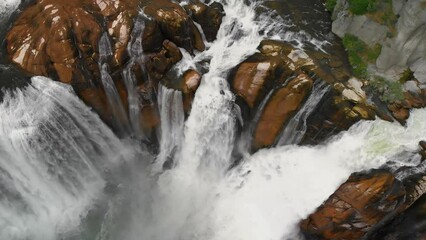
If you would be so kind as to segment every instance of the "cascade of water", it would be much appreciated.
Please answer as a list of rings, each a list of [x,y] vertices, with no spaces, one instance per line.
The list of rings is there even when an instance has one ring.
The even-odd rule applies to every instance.
[[[157,157],[156,161],[153,167],[153,172],[159,172],[163,170],[163,165],[168,161],[173,161],[175,153],[179,152],[179,143],[183,137],[183,132],[185,116],[184,111],[182,99],[182,92],[176,90],[170,89],[159,84],[158,101],[158,105],[160,113],[161,119],[161,129],[160,148],[160,152]]]
[[[406,129],[397,123],[391,123],[380,120],[359,123],[346,132],[336,137],[331,141],[323,146],[309,147],[303,147],[292,145],[262,150],[252,156],[247,157],[242,165],[232,171],[210,191],[214,191],[216,195],[212,206],[205,202],[205,208],[196,213],[202,222],[192,222],[191,231],[196,237],[194,239],[212,240],[229,239],[304,239],[297,236],[297,223],[315,210],[353,172],[380,167],[398,153],[405,151],[410,152],[417,151],[419,140],[423,139],[426,134],[425,124],[426,110],[421,109],[413,112]],[[399,159],[402,165],[411,164],[409,159]]]
[[[128,134],[131,132],[128,128],[128,118],[125,110],[121,101],[120,96],[112,78],[109,73],[109,69],[108,60],[113,56],[111,44],[107,33],[105,32],[102,36],[99,41],[99,66],[101,74],[101,81],[103,85],[112,114],[114,118],[114,123],[118,131],[122,134]]]
[[[205,51],[193,57],[184,54],[185,60],[178,65],[180,69],[196,68],[202,62],[210,61],[209,72],[203,76],[202,83],[196,94],[189,120],[184,124],[181,93],[161,86],[158,98],[162,121],[161,150],[153,167],[157,174],[149,179],[137,169],[125,173],[131,183],[120,187],[124,190],[111,199],[97,240],[135,240],[139,239],[160,240],[190,239],[197,240],[248,239],[298,239],[295,235],[297,223],[323,202],[352,172],[381,166],[392,157],[403,151],[415,151],[418,143],[426,134],[426,110],[414,111],[406,128],[380,120],[360,123],[321,146],[314,147],[284,146],[260,151],[252,156],[247,156],[240,167],[228,170],[234,143],[236,118],[233,95],[229,90],[226,79],[230,69],[255,52],[260,41],[274,29],[274,20],[256,17],[256,2],[236,0],[219,0],[223,5],[226,14],[216,41]],[[26,239],[43,240],[63,239],[61,234],[78,228],[80,217],[86,214],[92,202],[101,196],[104,183],[103,170],[112,168],[120,161],[125,161],[134,154],[64,85],[37,77],[27,89],[6,95],[5,100],[0,106],[0,238],[18,240]],[[112,54],[108,36],[104,33],[99,44],[102,79],[107,95],[116,118],[126,114],[108,70],[107,60]],[[296,135],[294,142],[304,134],[306,120],[322,97],[325,86],[316,86],[313,93],[296,116],[288,139]],[[138,110],[135,88],[136,80],[128,67],[123,73],[129,96],[130,122],[134,131],[138,131],[136,124]],[[143,28],[143,21],[137,20],[128,51],[132,60],[137,63],[142,55],[140,32]],[[177,166],[159,174],[158,169],[167,161],[171,155]],[[286,30],[279,29],[280,35]]]
[[[141,13],[137,18],[134,25],[133,30],[131,34],[131,39],[128,45],[127,51],[130,57],[129,63],[127,65],[123,70],[123,77],[126,87],[128,93],[129,115],[130,123],[132,128],[132,132],[136,137],[140,137],[144,135],[141,131],[140,124],[140,100],[137,91],[136,84],[137,86],[137,81],[136,77],[133,72],[134,65],[138,65],[144,75],[143,81],[150,81],[146,71],[144,61],[144,57],[142,45],[142,37],[145,27],[145,16]]]
[[[94,200],[100,197],[105,183],[103,177],[105,170],[114,168],[124,156],[131,152],[91,110],[74,94],[69,86],[41,77],[35,77],[26,89],[5,93],[4,101],[0,105],[0,239],[17,240],[27,239],[40,240],[52,240],[59,239],[59,235],[75,230],[80,222],[80,218],[86,214]]]
[[[248,154],[251,150],[252,143],[255,130],[258,123],[266,105],[276,90],[277,89],[272,89],[265,97],[262,101],[257,108],[256,112],[252,120],[249,124],[248,128],[242,133],[242,136],[238,144],[239,152],[243,154],[244,155]]]
[[[296,144],[300,143],[304,136],[306,132],[307,128],[307,118],[310,116],[326,93],[328,92],[330,88],[325,81],[320,80],[315,82],[313,89],[309,97],[303,106],[298,112],[286,125],[277,143],[278,146]]]

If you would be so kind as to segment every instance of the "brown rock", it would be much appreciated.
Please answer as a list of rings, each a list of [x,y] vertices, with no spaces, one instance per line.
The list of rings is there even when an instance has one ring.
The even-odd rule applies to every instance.
[[[406,108],[397,103],[393,103],[393,104],[388,105],[388,108],[391,113],[396,120],[403,125],[407,124],[406,123],[406,120],[409,118],[410,114],[410,109],[408,108]]]
[[[21,14],[11,31],[7,34],[8,51],[13,61],[27,71],[36,75],[43,75],[48,76],[55,72],[62,82],[70,83],[73,78],[78,78],[82,75],[81,70],[76,67],[81,59],[83,64],[87,66],[94,66],[95,52],[97,52],[97,43],[100,37],[101,27],[92,15],[78,5],[77,1],[58,2],[53,0],[39,0],[36,4],[31,6]],[[80,34],[79,36],[73,37],[73,34]]]
[[[200,24],[201,28],[202,28],[206,38],[206,40],[210,42],[216,40],[216,37],[224,16],[224,12],[223,7],[220,3],[216,2],[213,3],[209,6],[203,3],[198,0],[194,0],[184,7],[194,21]]]
[[[280,63],[272,59],[265,59],[265,61],[257,61],[253,62],[247,61],[240,64],[232,81],[232,88],[235,93],[243,98],[247,103],[250,108],[252,108],[267,94],[267,90],[276,82],[274,82],[279,76],[277,76],[277,70]]]
[[[198,88],[201,82],[201,76],[197,71],[191,70],[189,70],[184,73],[183,78],[183,84],[182,88],[183,96],[183,102],[184,110],[187,114],[190,112],[195,95],[196,91]]]
[[[274,144],[282,129],[285,124],[296,112],[301,106],[311,91],[314,81],[304,74],[301,74],[289,82],[288,85],[283,87],[274,93],[269,101],[267,102],[259,121],[257,124],[254,136],[253,145],[256,150],[263,147],[268,147]]]
[[[404,187],[401,182],[396,179],[393,174],[385,170],[374,170],[369,173],[362,173],[352,174],[348,180],[337,189],[335,193],[312,214],[300,224],[302,231],[305,235],[322,239],[341,239],[350,240],[361,239],[371,232],[374,227],[399,210],[405,200],[406,192]]]
[[[147,60],[145,63],[148,72],[151,78],[156,81],[156,84],[174,65],[182,59],[182,54],[177,46],[172,42],[168,40],[165,40],[162,47],[160,51],[155,53],[147,54]]]
[[[191,19],[181,6],[169,0],[144,1],[126,0],[117,1],[107,0],[80,0],[70,1],[48,0],[37,0],[36,3],[25,9],[7,35],[7,49],[12,61],[30,73],[36,75],[43,75],[72,85],[80,98],[100,115],[102,119],[110,125],[114,125],[113,112],[103,89],[99,67],[99,41],[103,32],[107,31],[111,46],[112,56],[104,60],[109,64],[110,73],[125,110],[128,110],[128,100],[127,91],[122,76],[123,68],[130,69],[132,75],[135,79],[140,91],[142,102],[141,124],[144,129],[152,128],[158,125],[159,120],[155,104],[155,89],[162,77],[183,57],[178,47],[183,47],[191,52],[194,48],[201,51],[205,48],[200,34]],[[141,42],[146,55],[140,60],[130,61],[127,49],[140,8],[144,7],[145,14],[153,20],[144,19],[145,26]],[[126,121],[126,116],[122,116],[122,122]],[[132,65],[127,68],[128,63]]]
[[[153,31],[161,31],[165,39],[168,39],[189,52],[192,53],[194,49],[201,51],[205,50],[205,46],[199,31],[189,16],[181,6],[168,0],[157,0],[150,2],[144,9],[145,14],[153,18],[158,23],[156,26],[159,28],[153,28]],[[144,34],[152,36],[156,34],[151,32]]]

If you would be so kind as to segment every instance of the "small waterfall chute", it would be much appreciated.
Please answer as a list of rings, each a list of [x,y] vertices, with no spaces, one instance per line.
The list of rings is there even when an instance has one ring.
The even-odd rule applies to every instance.
[[[101,80],[107,99],[110,108],[114,119],[113,123],[121,135],[122,134],[127,135],[131,132],[128,125],[128,117],[115,84],[109,72],[109,68],[108,61],[113,56],[111,44],[107,33],[105,32],[99,41],[99,66],[101,74]]]
[[[315,83],[312,92],[302,107],[292,119],[286,124],[282,133],[280,137],[277,142],[277,146],[296,144],[299,144],[302,140],[307,130],[307,118],[311,115],[318,105],[326,93],[330,90],[330,86],[325,82],[319,79]]]
[[[180,142],[182,141],[184,128],[185,115],[183,105],[182,96],[182,92],[177,90],[171,89],[159,84],[158,99],[158,105],[161,118],[160,151],[154,164],[153,171],[156,172],[161,172],[165,163],[172,163],[176,153],[179,153],[180,149]]]

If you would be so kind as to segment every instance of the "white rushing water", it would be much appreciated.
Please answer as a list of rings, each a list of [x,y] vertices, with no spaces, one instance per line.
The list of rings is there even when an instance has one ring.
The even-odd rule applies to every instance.
[[[18,7],[21,2],[20,0],[0,0],[0,23],[2,23],[7,20],[10,16]]]
[[[256,239],[265,240],[296,239],[297,232],[296,224],[322,203],[352,172],[381,166],[393,155],[403,150],[415,150],[418,142],[426,133],[417,131],[426,114],[423,110],[415,112],[408,128],[382,121],[366,122],[356,125],[349,131],[324,146],[312,147],[287,146],[261,151],[252,156],[247,156],[240,167],[229,170],[235,134],[236,117],[233,110],[233,96],[229,90],[225,79],[229,70],[254,52],[264,35],[258,33],[263,29],[275,29],[272,23],[262,18],[256,18],[255,7],[238,0],[222,1],[226,14],[216,41],[210,44],[210,48],[192,58],[187,53],[183,61],[178,65],[182,72],[189,68],[195,68],[197,62],[210,59],[209,72],[203,76],[202,83],[196,94],[191,113],[185,124],[184,139],[174,143],[175,129],[180,134],[181,115],[170,112],[170,106],[163,105],[166,98],[174,100],[169,103],[175,105],[176,96],[174,91],[162,88],[160,94],[163,132],[171,132],[168,138],[162,135],[160,155],[155,174],[165,160],[164,152],[168,156],[174,147],[180,145],[178,152],[173,152],[175,167],[160,174],[149,183],[141,181],[139,185],[143,190],[132,196],[132,206],[139,206],[131,209],[130,224],[118,233],[106,230],[100,240],[118,239],[135,240],[139,239],[156,240],[174,240],[178,239],[209,240],[233,239],[238,240]],[[312,112],[325,91],[324,86],[316,86],[318,91],[308,101],[297,119],[298,131],[304,132],[305,118]],[[108,222],[113,225],[120,217]]]
[[[43,77],[34,77],[31,85],[24,89],[6,93],[0,107],[0,240],[26,239],[37,240],[50,240],[59,239],[60,235],[75,230],[96,199],[100,197],[105,184],[104,177],[105,170],[112,169],[124,160],[124,156],[131,157],[133,150],[124,145],[111,131],[73,92],[70,86],[52,81]]]
[[[231,169],[237,119],[233,96],[226,80],[229,70],[254,53],[258,45],[266,35],[303,42],[293,33],[285,34],[285,24],[275,22],[271,19],[256,16],[256,7],[241,0],[220,0],[226,13],[216,41],[208,44],[208,50],[193,56],[184,53],[184,60],[177,65],[181,73],[190,68],[195,69],[201,63],[210,60],[209,67],[196,94],[190,115],[185,123],[182,101],[182,93],[160,86],[158,96],[159,110],[161,117],[160,149],[154,163],[148,166],[143,165],[135,144],[119,139],[75,96],[70,87],[37,76],[27,88],[6,94],[0,106],[0,240],[27,240],[84,239],[79,237],[70,238],[68,233],[89,227],[80,224],[96,202],[104,199],[105,180],[112,171],[126,180],[117,186],[117,194],[108,198],[107,210],[100,218],[100,228],[93,240],[267,240],[298,239],[297,224],[323,202],[352,172],[380,167],[399,153],[417,151],[418,142],[426,137],[426,110],[413,111],[406,127],[380,120],[359,123],[321,146],[303,147],[292,145],[262,150],[253,155],[246,154],[240,165]],[[295,127],[285,134],[296,143],[304,133],[306,120],[326,91],[324,86],[316,85],[315,92],[307,101],[292,123]],[[102,57],[101,63],[104,86],[113,101],[120,101],[116,89],[109,88],[111,79],[105,62],[111,55],[108,39],[103,38],[100,46]],[[137,124],[138,100],[135,92],[129,92],[130,121],[133,131],[139,131]],[[131,60],[138,63],[141,49],[128,47]],[[128,90],[135,85],[135,77],[125,70],[124,75]],[[140,32],[135,29],[132,38],[133,43],[140,41]],[[416,165],[409,159],[398,159],[400,165]],[[172,160],[171,169],[162,171],[163,164]],[[131,170],[115,169],[129,163]],[[118,119],[124,110],[116,109]],[[143,29],[143,24],[139,21],[136,26]]]
[[[121,134],[125,135],[131,132],[129,128],[128,122],[128,118],[119,94],[116,86],[110,74],[108,61],[113,55],[111,44],[108,34],[105,32],[101,37],[99,41],[99,67],[101,75],[101,80],[105,93],[110,111],[113,118],[116,130]],[[129,104],[134,103],[131,98]],[[133,92],[129,95],[134,97]],[[133,116],[134,111],[131,111],[132,115]]]
[[[321,100],[324,96],[331,88],[323,81],[320,80],[315,82],[312,92],[309,97],[306,101],[303,106],[297,113],[286,125],[277,143],[278,146],[295,144],[299,144],[302,140],[307,130],[307,118],[311,115],[318,105]]]

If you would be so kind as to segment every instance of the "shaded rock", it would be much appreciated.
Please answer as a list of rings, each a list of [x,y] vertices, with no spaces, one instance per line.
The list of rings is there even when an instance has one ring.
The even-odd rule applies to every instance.
[[[407,190],[407,205],[408,209],[404,211],[388,224],[380,229],[374,234],[372,235],[371,239],[384,240],[394,240],[417,239],[424,239],[426,236],[426,194],[426,177],[422,174],[416,174],[404,180],[404,184]]]
[[[225,14],[223,7],[220,3],[216,2],[213,3],[209,6],[203,3],[198,0],[192,0],[189,4],[185,6],[186,11],[188,12],[192,19],[200,25],[203,31],[207,41],[211,42],[215,40],[223,18]]]
[[[404,203],[406,192],[402,183],[395,178],[392,173],[384,170],[374,170],[369,173],[362,173],[352,174],[348,180],[338,188],[332,196],[312,214],[300,224],[302,231],[306,236],[322,239],[361,239],[367,235],[374,227],[391,214],[395,213]]]
[[[168,40],[165,40],[160,51],[154,53],[150,53],[146,55],[147,59],[145,63],[149,76],[158,83],[159,80],[178,62],[182,59],[182,54],[177,46],[172,42]]]
[[[426,160],[426,141],[421,141],[420,143],[419,141],[420,150],[419,152],[422,158],[422,161]]]
[[[389,224],[385,226],[376,233],[371,239],[380,240],[391,240],[426,239],[426,195],[423,195],[419,200],[400,216],[399,216]]]
[[[196,71],[192,69],[189,69],[179,76],[176,76],[176,72],[170,72],[166,77],[162,79],[161,83],[165,86],[169,88],[177,90],[182,92],[184,112],[189,115],[196,92],[201,82],[201,74]]]
[[[393,104],[388,105],[388,108],[394,118],[403,125],[407,124],[406,123],[406,120],[409,118],[410,114],[410,109],[402,106],[402,105],[397,103],[393,103]]]
[[[144,7],[144,13],[153,18],[157,22],[156,26],[159,28],[153,28],[153,31],[161,31],[164,39],[168,39],[189,52],[192,53],[194,49],[200,51],[204,51],[205,47],[201,34],[189,16],[181,6],[169,0],[157,0],[152,2]],[[155,35],[155,33],[145,34],[147,35]]]
[[[292,80],[285,86],[279,89],[275,92],[267,103],[259,120],[254,134],[253,145],[256,150],[263,147],[268,147],[274,144],[282,129],[285,124],[298,110],[309,95],[313,85],[313,80],[304,74],[301,74]]]

